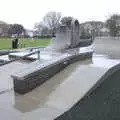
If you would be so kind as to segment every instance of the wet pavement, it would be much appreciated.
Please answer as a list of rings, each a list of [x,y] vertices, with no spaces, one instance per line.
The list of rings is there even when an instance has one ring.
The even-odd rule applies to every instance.
[[[10,74],[14,73],[17,70],[19,70],[25,66],[25,67],[29,64],[22,64],[18,62],[12,63],[0,68],[0,89],[5,89],[3,90],[5,91],[0,93],[0,118],[4,120],[52,120],[60,115],[69,109],[77,103],[89,90],[91,88],[98,82],[101,77],[108,69],[117,64],[120,63],[120,60],[116,60],[110,59],[106,56],[94,54],[93,58],[91,59],[86,60],[77,62],[73,64],[72,64],[56,75],[40,86],[29,93],[24,95],[19,95],[14,93],[12,80],[10,76]]]
[[[11,74],[15,73],[17,70],[21,70],[22,69],[29,64],[25,64],[18,62],[14,62],[9,64],[8,64],[0,67],[0,93],[2,93],[4,91],[11,90],[9,89],[13,88],[13,82],[11,76]]]

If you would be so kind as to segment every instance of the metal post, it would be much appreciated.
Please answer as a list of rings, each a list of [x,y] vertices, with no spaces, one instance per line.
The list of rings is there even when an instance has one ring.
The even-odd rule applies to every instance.
[[[40,61],[40,50],[38,50],[38,58]]]

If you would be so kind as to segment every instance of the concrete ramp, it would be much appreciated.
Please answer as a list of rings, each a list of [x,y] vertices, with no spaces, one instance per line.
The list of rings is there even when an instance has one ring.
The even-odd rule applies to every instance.
[[[89,120],[87,119],[94,120],[119,120],[120,118],[120,64],[118,64],[107,71],[97,82],[94,86],[94,87],[89,90],[73,107],[62,115],[60,116],[56,119],[54,120]],[[94,72],[96,74],[100,74],[95,72]],[[81,88],[80,89],[81,91]]]

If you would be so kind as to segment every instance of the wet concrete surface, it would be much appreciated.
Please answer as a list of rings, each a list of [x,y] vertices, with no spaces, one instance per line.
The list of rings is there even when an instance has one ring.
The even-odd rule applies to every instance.
[[[108,55],[110,58],[115,59],[120,59],[120,38],[105,37],[99,37],[101,38],[96,38],[94,42],[95,53],[98,54]]]
[[[11,73],[12,74],[18,70],[22,69],[23,68],[29,64],[27,64],[23,63],[25,64],[18,62],[13,62],[15,63],[11,63],[0,67],[0,93],[4,91],[9,90],[12,88],[13,88],[13,85],[12,81],[13,82],[11,77]]]
[[[10,64],[8,65],[0,68],[1,84],[0,88],[3,88],[4,85],[5,90],[9,90],[5,92],[0,94],[0,118],[4,119],[5,120],[52,120],[60,115],[72,107],[76,102],[82,98],[89,89],[95,85],[95,84],[108,69],[113,66],[119,63],[120,61],[118,60],[114,60],[110,59],[106,56],[100,55],[94,55],[93,59],[89,59],[84,61],[80,61],[73,64],[69,66],[65,69],[56,75],[39,87],[35,89],[31,92],[27,94],[23,95],[21,95],[15,94],[12,88],[13,87],[12,83],[12,79],[10,77],[6,80],[7,76],[8,76],[17,69],[21,69],[22,67],[28,65],[26,64],[22,65],[19,63],[14,63],[15,67],[12,67],[14,65]],[[7,71],[7,75],[3,74]],[[16,68],[17,65],[18,68]]]
[[[80,61],[73,64],[72,64],[59,73],[57,74],[46,82],[29,93],[24,95],[21,95],[14,93],[13,88],[13,82],[10,76],[13,73],[27,65],[28,64],[22,64],[18,62],[9,64],[9,65],[2,67],[0,67],[0,88],[3,92],[0,93],[0,119],[7,120],[52,120],[59,116],[68,110],[77,103],[78,100],[82,99],[82,98],[89,90],[91,88],[98,82],[102,75],[104,75],[107,70],[117,64],[120,63],[120,60],[115,60],[119,58],[119,50],[115,50],[115,46],[109,50],[110,45],[111,47],[113,44],[108,45],[109,47],[105,47],[104,43],[104,42],[97,41],[95,44],[95,49],[97,54],[94,54],[93,58],[84,61]],[[99,54],[101,53],[105,55],[103,55]],[[107,45],[108,39],[106,43]],[[118,45],[120,44],[115,44]],[[113,53],[111,52],[114,51]],[[115,59],[110,59],[113,58]]]

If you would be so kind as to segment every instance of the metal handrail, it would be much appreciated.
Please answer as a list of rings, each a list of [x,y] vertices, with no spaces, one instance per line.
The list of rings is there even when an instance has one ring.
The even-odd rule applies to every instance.
[[[38,58],[40,61],[40,50],[37,51],[33,52],[32,52],[28,54],[21,57],[19,57],[13,60],[9,61],[6,62],[0,65],[1,66],[14,62],[25,58],[34,54],[38,53]]]
[[[45,48],[44,46],[40,46],[38,47],[30,47],[26,48],[26,50],[30,50],[30,51],[38,49]]]

